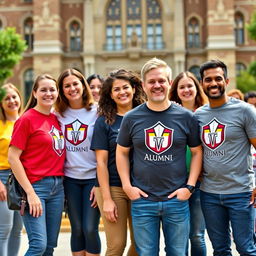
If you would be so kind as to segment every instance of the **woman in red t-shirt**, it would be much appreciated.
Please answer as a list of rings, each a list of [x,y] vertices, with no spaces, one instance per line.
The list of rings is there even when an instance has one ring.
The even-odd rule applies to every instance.
[[[65,157],[65,147],[64,139],[57,118],[51,111],[53,105],[58,97],[58,93],[55,80],[49,75],[39,75],[35,81],[30,98],[23,114],[15,123],[9,150],[8,157],[12,170],[16,178],[27,194],[28,206],[24,214],[23,219],[29,241],[29,247],[25,255],[53,255],[53,250],[57,245],[57,240],[60,226],[64,200],[63,179],[63,168]]]

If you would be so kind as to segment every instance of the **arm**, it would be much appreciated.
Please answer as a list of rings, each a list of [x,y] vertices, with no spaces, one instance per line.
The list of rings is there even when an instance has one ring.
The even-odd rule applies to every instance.
[[[255,209],[256,207],[256,188],[253,189],[255,190],[253,190],[250,202],[250,204],[253,204]],[[250,140],[249,138],[250,142],[254,147],[256,150],[256,138],[250,138]]]
[[[5,185],[3,184],[1,180],[0,181],[0,201],[6,201],[7,199],[7,193]]]
[[[189,177],[187,183],[189,185],[195,186],[196,183],[201,172],[202,166],[202,149],[201,145],[199,146],[190,148],[192,155],[190,167],[190,172]],[[175,196],[180,200],[188,200],[191,195],[190,191],[186,188],[179,188],[168,196],[168,198],[171,198]]]
[[[29,205],[29,213],[34,217],[38,217],[42,215],[42,206],[41,202],[39,198],[36,194],[30,182],[27,177],[26,173],[22,164],[20,160],[20,156],[22,152],[22,150],[14,146],[10,146],[8,153],[8,160],[10,164],[12,170],[15,176],[19,183],[27,194],[27,198]]]
[[[106,150],[95,150],[96,154],[97,164],[97,175],[100,186],[101,193],[103,200],[103,211],[106,218],[108,220],[111,222],[117,222],[118,213],[117,212],[117,207],[111,196],[109,182],[109,174],[107,164],[108,166],[108,151]]]
[[[145,197],[149,196],[147,194],[138,188],[131,185],[130,178],[130,165],[129,156],[130,148],[117,145],[116,154],[116,163],[118,172],[121,179],[124,192],[125,192],[130,199],[131,200],[135,200],[141,197],[141,196]]]

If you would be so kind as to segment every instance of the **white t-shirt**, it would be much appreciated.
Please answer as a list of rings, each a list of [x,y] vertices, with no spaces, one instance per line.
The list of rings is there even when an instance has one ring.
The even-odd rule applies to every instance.
[[[63,116],[57,114],[58,119],[60,123],[62,131],[64,135],[66,142],[66,159],[64,167],[65,176],[77,179],[89,179],[96,178],[96,159],[94,151],[90,150],[93,131],[95,122],[97,118],[97,108],[94,104],[91,109],[92,110],[88,111],[84,108],[80,109],[74,109],[68,108],[63,114]]]

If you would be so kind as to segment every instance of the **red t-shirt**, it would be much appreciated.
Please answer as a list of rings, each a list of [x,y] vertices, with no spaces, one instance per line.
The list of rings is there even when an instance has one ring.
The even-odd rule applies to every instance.
[[[31,183],[33,183],[47,176],[63,176],[64,172],[63,168],[65,159],[65,141],[57,119],[55,115],[51,113],[50,115],[45,115],[33,109],[30,109],[21,116],[15,123],[11,140],[10,145],[15,146],[23,151],[20,157],[20,159],[26,172],[28,178]]]

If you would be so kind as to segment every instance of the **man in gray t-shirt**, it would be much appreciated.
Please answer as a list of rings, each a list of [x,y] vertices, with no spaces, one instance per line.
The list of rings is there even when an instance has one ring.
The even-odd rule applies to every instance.
[[[201,143],[199,137],[198,123],[193,114],[179,106],[172,104],[168,98],[171,81],[171,69],[164,61],[154,58],[145,63],[142,69],[143,88],[147,96],[147,102],[127,113],[123,119],[117,141],[116,162],[124,191],[132,201],[131,210],[134,235],[138,255],[158,256],[159,250],[160,224],[164,232],[166,255],[179,256],[184,256],[188,242],[189,228],[189,211],[188,200],[192,193],[201,170],[202,156]],[[189,177],[187,173],[185,157],[187,145],[191,148],[192,157]],[[129,153],[132,149],[133,156],[133,170],[130,174]],[[132,183],[129,179],[132,175]]]
[[[225,64],[218,60],[213,60],[203,64],[200,68],[201,82],[203,89],[209,100],[210,103],[198,109],[195,114],[199,121],[202,144],[204,149],[203,160],[203,176],[201,186],[201,203],[206,223],[206,227],[216,256],[232,256],[230,245],[231,241],[230,234],[230,224],[232,229],[234,239],[238,252],[242,255],[256,255],[256,248],[254,242],[254,215],[253,206],[256,193],[254,181],[254,172],[252,166],[251,145],[256,146],[256,110],[248,104],[241,101],[228,97],[226,93],[226,88],[229,82],[227,75],[227,68]]]

